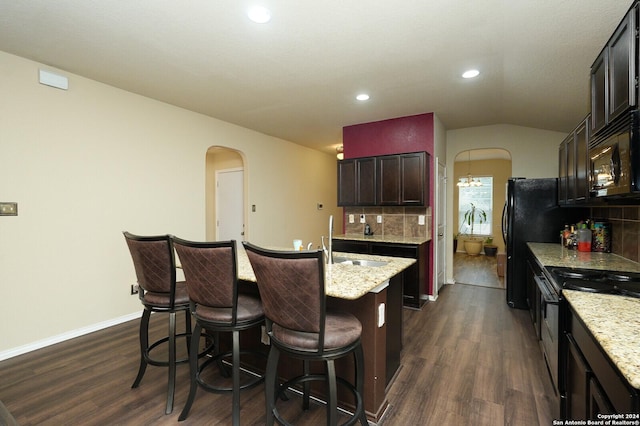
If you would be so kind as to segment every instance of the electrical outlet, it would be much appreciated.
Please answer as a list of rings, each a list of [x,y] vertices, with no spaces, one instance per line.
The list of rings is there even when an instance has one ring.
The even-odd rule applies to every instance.
[[[349,217],[349,223],[353,224],[354,222],[355,224],[355,218],[353,214],[350,214]]]
[[[361,224],[365,224],[366,222],[365,215],[363,214],[361,215],[360,216],[360,222]]]
[[[376,219],[378,224],[382,223],[382,215],[377,215]]]
[[[135,295],[139,293],[139,286],[136,282],[136,284],[131,284],[131,295]]]

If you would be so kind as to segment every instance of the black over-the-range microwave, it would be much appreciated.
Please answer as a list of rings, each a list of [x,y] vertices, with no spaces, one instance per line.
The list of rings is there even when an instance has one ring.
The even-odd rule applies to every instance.
[[[590,197],[640,197],[640,110],[632,110],[618,118],[615,122],[611,123],[602,133],[595,136],[589,143],[590,171]]]

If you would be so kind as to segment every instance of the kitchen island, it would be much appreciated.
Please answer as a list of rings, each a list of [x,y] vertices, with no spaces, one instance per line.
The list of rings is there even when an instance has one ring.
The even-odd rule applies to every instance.
[[[429,246],[431,238],[425,237],[414,237],[387,235],[367,235],[350,233],[348,234],[334,235],[333,240],[334,250],[355,253],[388,256],[416,259],[415,263],[404,270],[402,274],[403,286],[403,299],[405,307],[420,309],[426,301],[427,297],[426,291],[429,287]]]
[[[334,258],[383,262],[382,266],[365,266],[337,263],[326,265],[325,280],[328,307],[347,311],[355,315],[363,326],[361,338],[365,363],[364,393],[363,397],[365,409],[369,420],[376,423],[381,419],[387,406],[386,390],[400,367],[400,357],[402,346],[402,311],[403,307],[402,286],[402,272],[416,262],[414,259],[334,252]],[[245,251],[240,245],[238,249],[238,274],[243,291],[256,292],[256,279]],[[336,369],[339,375],[352,380],[354,372],[353,360],[349,357],[336,361]],[[260,337],[249,330],[242,339],[243,347],[251,347],[266,352],[268,347],[260,343]],[[299,363],[282,361],[279,372],[281,376],[290,378],[299,373]],[[353,405],[351,394],[339,388],[339,403],[343,408],[350,409]],[[318,396],[322,399],[322,389],[318,389]]]

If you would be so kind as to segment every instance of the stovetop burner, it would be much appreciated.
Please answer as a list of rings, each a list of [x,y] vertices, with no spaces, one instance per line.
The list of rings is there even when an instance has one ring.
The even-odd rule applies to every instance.
[[[563,268],[558,267],[549,269],[558,293],[563,289],[567,289],[595,293],[601,293],[616,294],[631,297],[640,298],[640,273],[612,271],[605,271],[585,269]]]
[[[635,283],[625,282],[621,282],[614,285],[620,294],[624,295],[629,297],[640,298],[640,283],[634,282]]]
[[[607,271],[604,276],[611,281],[622,282],[640,282],[640,274],[636,273],[628,272]]]
[[[565,279],[581,279],[600,278],[604,273],[601,271],[582,269],[555,268],[551,271],[553,275],[561,277]]]
[[[575,290],[596,293],[616,293],[616,287],[612,283],[605,281],[584,280],[576,279],[569,279],[564,282],[563,287],[565,289]]]

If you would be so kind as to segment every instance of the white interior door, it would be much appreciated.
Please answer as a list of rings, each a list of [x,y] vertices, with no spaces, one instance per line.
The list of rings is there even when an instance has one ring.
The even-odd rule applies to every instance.
[[[236,240],[238,243],[244,240],[244,212],[243,179],[243,169],[228,169],[216,171],[216,241]]]
[[[440,162],[438,158],[436,158],[438,169],[436,183],[435,215],[437,243],[435,264],[436,266],[436,275],[435,279],[436,287],[434,290],[434,296],[437,296],[438,292],[445,284],[446,268],[446,240],[445,236],[446,220],[446,166]]]

